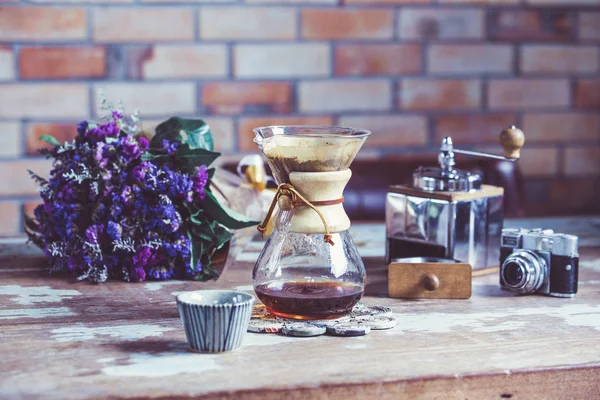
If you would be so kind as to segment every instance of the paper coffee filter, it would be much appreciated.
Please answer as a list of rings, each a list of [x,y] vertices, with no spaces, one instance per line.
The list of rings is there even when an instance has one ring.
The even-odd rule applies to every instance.
[[[307,172],[329,172],[347,169],[364,143],[366,136],[358,137],[338,135],[324,136],[296,135],[277,135],[260,140],[259,144],[276,178],[279,183],[289,182],[289,175],[290,171]]]

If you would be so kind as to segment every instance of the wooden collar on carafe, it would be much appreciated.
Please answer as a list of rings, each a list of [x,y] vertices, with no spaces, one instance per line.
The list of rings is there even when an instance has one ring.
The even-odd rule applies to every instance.
[[[256,227],[261,234],[265,232],[268,223],[272,216],[276,203],[282,211],[289,211],[298,206],[307,206],[314,210],[319,216],[324,226],[326,234],[324,236],[324,241],[333,246],[334,244],[326,221],[322,213],[317,208],[317,206],[326,206],[340,204],[344,202],[344,197],[332,200],[316,201],[310,201],[305,198],[289,183],[283,183],[278,186],[276,194],[262,223]]]

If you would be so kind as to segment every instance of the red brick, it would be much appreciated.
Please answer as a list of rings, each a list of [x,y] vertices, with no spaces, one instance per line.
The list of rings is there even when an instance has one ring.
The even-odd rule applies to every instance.
[[[182,82],[184,83],[103,83],[94,85],[94,98],[96,115],[103,115],[107,112],[100,110],[99,98],[101,91],[105,94],[106,98],[115,103],[122,101],[126,110],[132,112],[136,109],[140,111],[143,117],[148,116],[157,116],[190,115],[196,113],[196,92],[194,83]]]
[[[596,11],[597,12],[583,12],[579,13],[579,38],[589,40],[600,40],[600,12]]]
[[[194,15],[189,9],[161,8],[137,8],[95,8],[93,16],[93,39],[97,42],[115,43],[122,42],[162,42],[188,40],[194,40]]]
[[[434,121],[436,144],[441,142],[444,137],[451,136],[457,145],[466,144],[498,144],[498,134],[504,129],[516,123],[518,117],[514,114],[494,114],[476,115],[470,114],[466,115],[462,114],[450,114],[436,117]]]
[[[383,80],[336,80],[332,81],[323,81],[301,82],[298,88],[298,107],[301,112],[315,112],[320,113],[324,112],[347,111],[388,110],[391,108],[392,96],[391,86],[390,82]]]
[[[26,47],[21,50],[19,60],[19,71],[21,79],[49,79],[72,78],[100,78],[106,76],[106,49],[102,47]]]
[[[15,201],[0,201],[0,236],[7,236],[16,235],[24,230],[21,225],[21,207],[19,202]]]
[[[51,160],[39,159],[33,159],[9,161],[0,161],[0,171],[2,171],[3,177],[0,181],[0,196],[13,196],[38,195],[37,184],[31,178],[27,170],[31,170],[41,176],[47,178],[52,167]]]
[[[352,75],[364,76],[387,75],[410,74],[420,73],[422,69],[422,47],[418,45],[406,44],[408,45],[396,44],[383,44],[379,45],[340,45],[335,48],[335,75],[347,76]]]
[[[467,80],[433,79],[408,79],[402,80],[400,94],[401,101],[400,108],[406,110],[445,110],[478,109],[481,107],[481,82],[475,79]]]
[[[42,40],[45,42],[69,40],[81,40],[85,39],[87,35],[86,24],[86,16],[84,8],[71,8],[35,7],[30,6],[26,7],[0,7],[0,40],[13,41],[31,41]]]
[[[394,16],[392,11],[388,10],[364,9],[357,10],[339,9],[309,9],[302,10],[302,37],[310,39],[389,39],[393,38],[393,24]]]
[[[77,126],[77,122],[64,122],[60,123],[54,122],[50,122],[46,123],[31,123],[26,126],[26,153],[29,155],[38,155],[38,150],[43,148],[48,149],[53,146],[43,141],[39,140],[40,136],[48,134],[56,138],[61,143],[74,139],[77,134],[76,128]]]
[[[572,13],[567,9],[551,9],[542,8],[534,10],[490,10],[488,20],[490,24],[490,38],[494,39],[515,40],[541,40],[564,41],[571,40],[575,35],[575,30],[572,21]]]
[[[11,80],[15,78],[14,63],[14,54],[12,48],[8,46],[4,46],[0,45],[0,80]]]
[[[483,10],[475,9],[454,9],[432,8],[402,8],[399,12],[399,37],[403,39],[483,39],[485,34],[484,15]]]
[[[527,177],[540,177],[544,176],[553,177],[558,174],[559,164],[558,160],[559,156],[559,150],[556,148],[535,148],[524,146],[521,152],[521,157],[518,162],[518,166],[522,173]]]
[[[216,113],[234,114],[243,112],[248,108],[255,110],[258,106],[260,110],[270,112],[289,112],[291,108],[292,97],[291,84],[284,82],[217,82],[204,84],[201,91],[201,104],[208,107],[211,112]]]
[[[507,79],[503,80],[490,80],[488,88],[488,104],[491,109],[520,109],[524,108],[535,109],[559,107],[565,108],[569,106],[570,98],[569,82],[565,79]]]
[[[253,141],[254,135],[252,129],[263,126],[280,125],[333,125],[333,118],[326,116],[310,117],[288,116],[262,116],[260,117],[250,117],[239,119],[238,136],[239,149],[243,151],[258,151],[258,148]]]
[[[597,142],[600,138],[600,116],[593,114],[553,113],[551,114],[526,114],[524,117],[524,130],[527,142],[556,142],[569,143],[573,141],[593,141]]]
[[[569,148],[565,149],[564,173],[567,175],[600,175],[600,147],[591,147],[587,147]]]
[[[475,74],[484,73],[511,73],[513,61],[512,51],[512,47],[507,45],[499,45],[487,44],[485,45],[430,45],[428,53],[428,68],[431,73]]]
[[[15,122],[0,122],[0,157],[4,158],[13,157],[17,157],[22,154],[22,150],[20,128],[20,124]]]
[[[600,52],[597,48],[590,46],[580,46],[576,47],[570,46],[526,45],[521,48],[521,63],[520,68],[522,72],[529,73],[584,73],[597,72],[599,67],[600,57]]]
[[[89,95],[87,85],[83,84],[63,84],[0,84],[0,117],[9,118],[26,118],[30,117],[51,118],[71,117],[76,118],[86,118],[89,113]]]
[[[239,44],[234,47],[234,76],[242,78],[271,78],[312,77],[322,77],[330,75],[330,50],[328,44],[314,43],[270,44]]]
[[[228,75],[228,52],[225,45],[217,44],[204,44],[202,45],[157,45],[146,48],[143,52],[137,52],[129,51],[128,56],[128,77],[135,79],[185,78],[224,77]]]
[[[202,7],[199,12],[200,39],[240,39],[244,40],[253,39],[283,40],[296,38],[296,9],[285,7],[231,7],[227,6],[221,7],[214,7]]]
[[[576,107],[580,108],[591,109],[600,109],[600,79],[581,79],[576,82],[575,91],[575,103]]]
[[[426,118],[421,116],[372,115],[366,116],[342,116],[339,120],[339,125],[371,130],[372,134],[364,144],[368,147],[388,147],[411,146],[422,146],[427,144],[428,130]]]

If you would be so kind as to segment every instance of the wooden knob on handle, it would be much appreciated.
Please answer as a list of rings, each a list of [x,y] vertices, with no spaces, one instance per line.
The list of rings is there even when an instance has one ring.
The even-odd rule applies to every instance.
[[[424,288],[429,291],[434,291],[439,288],[440,284],[439,278],[435,275],[430,273],[424,277],[423,284]]]
[[[523,146],[525,142],[525,136],[522,130],[519,129],[514,126],[512,126],[500,132],[500,143],[503,148],[505,158],[516,159],[520,158],[520,150]]]

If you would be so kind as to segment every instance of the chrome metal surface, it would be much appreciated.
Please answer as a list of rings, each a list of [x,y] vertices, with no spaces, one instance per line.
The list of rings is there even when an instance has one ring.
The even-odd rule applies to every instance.
[[[503,156],[484,152],[473,151],[467,150],[455,149],[451,137],[444,137],[440,148],[440,152],[438,156],[438,160],[440,164],[440,167],[443,171],[448,172],[453,171],[456,162],[454,156],[455,153],[479,157],[489,158],[514,162],[518,159],[514,158],[507,158]]]
[[[558,233],[554,233],[553,229],[504,229],[502,232],[504,236],[504,245],[516,247],[520,247],[536,251],[544,251],[549,252],[555,255],[573,257],[579,257],[578,250],[578,237],[574,235]]]
[[[481,175],[472,173],[454,170],[447,171],[442,168],[419,167],[413,174],[413,187],[428,191],[468,192],[473,190],[477,190],[481,188],[482,180]]]
[[[498,266],[503,219],[503,196],[481,197],[473,200],[453,202],[428,198],[425,191],[423,197],[406,195],[397,193],[388,193],[386,200],[386,232],[387,236],[386,253],[386,260],[418,256],[454,259],[471,264],[475,270],[494,266]]]

